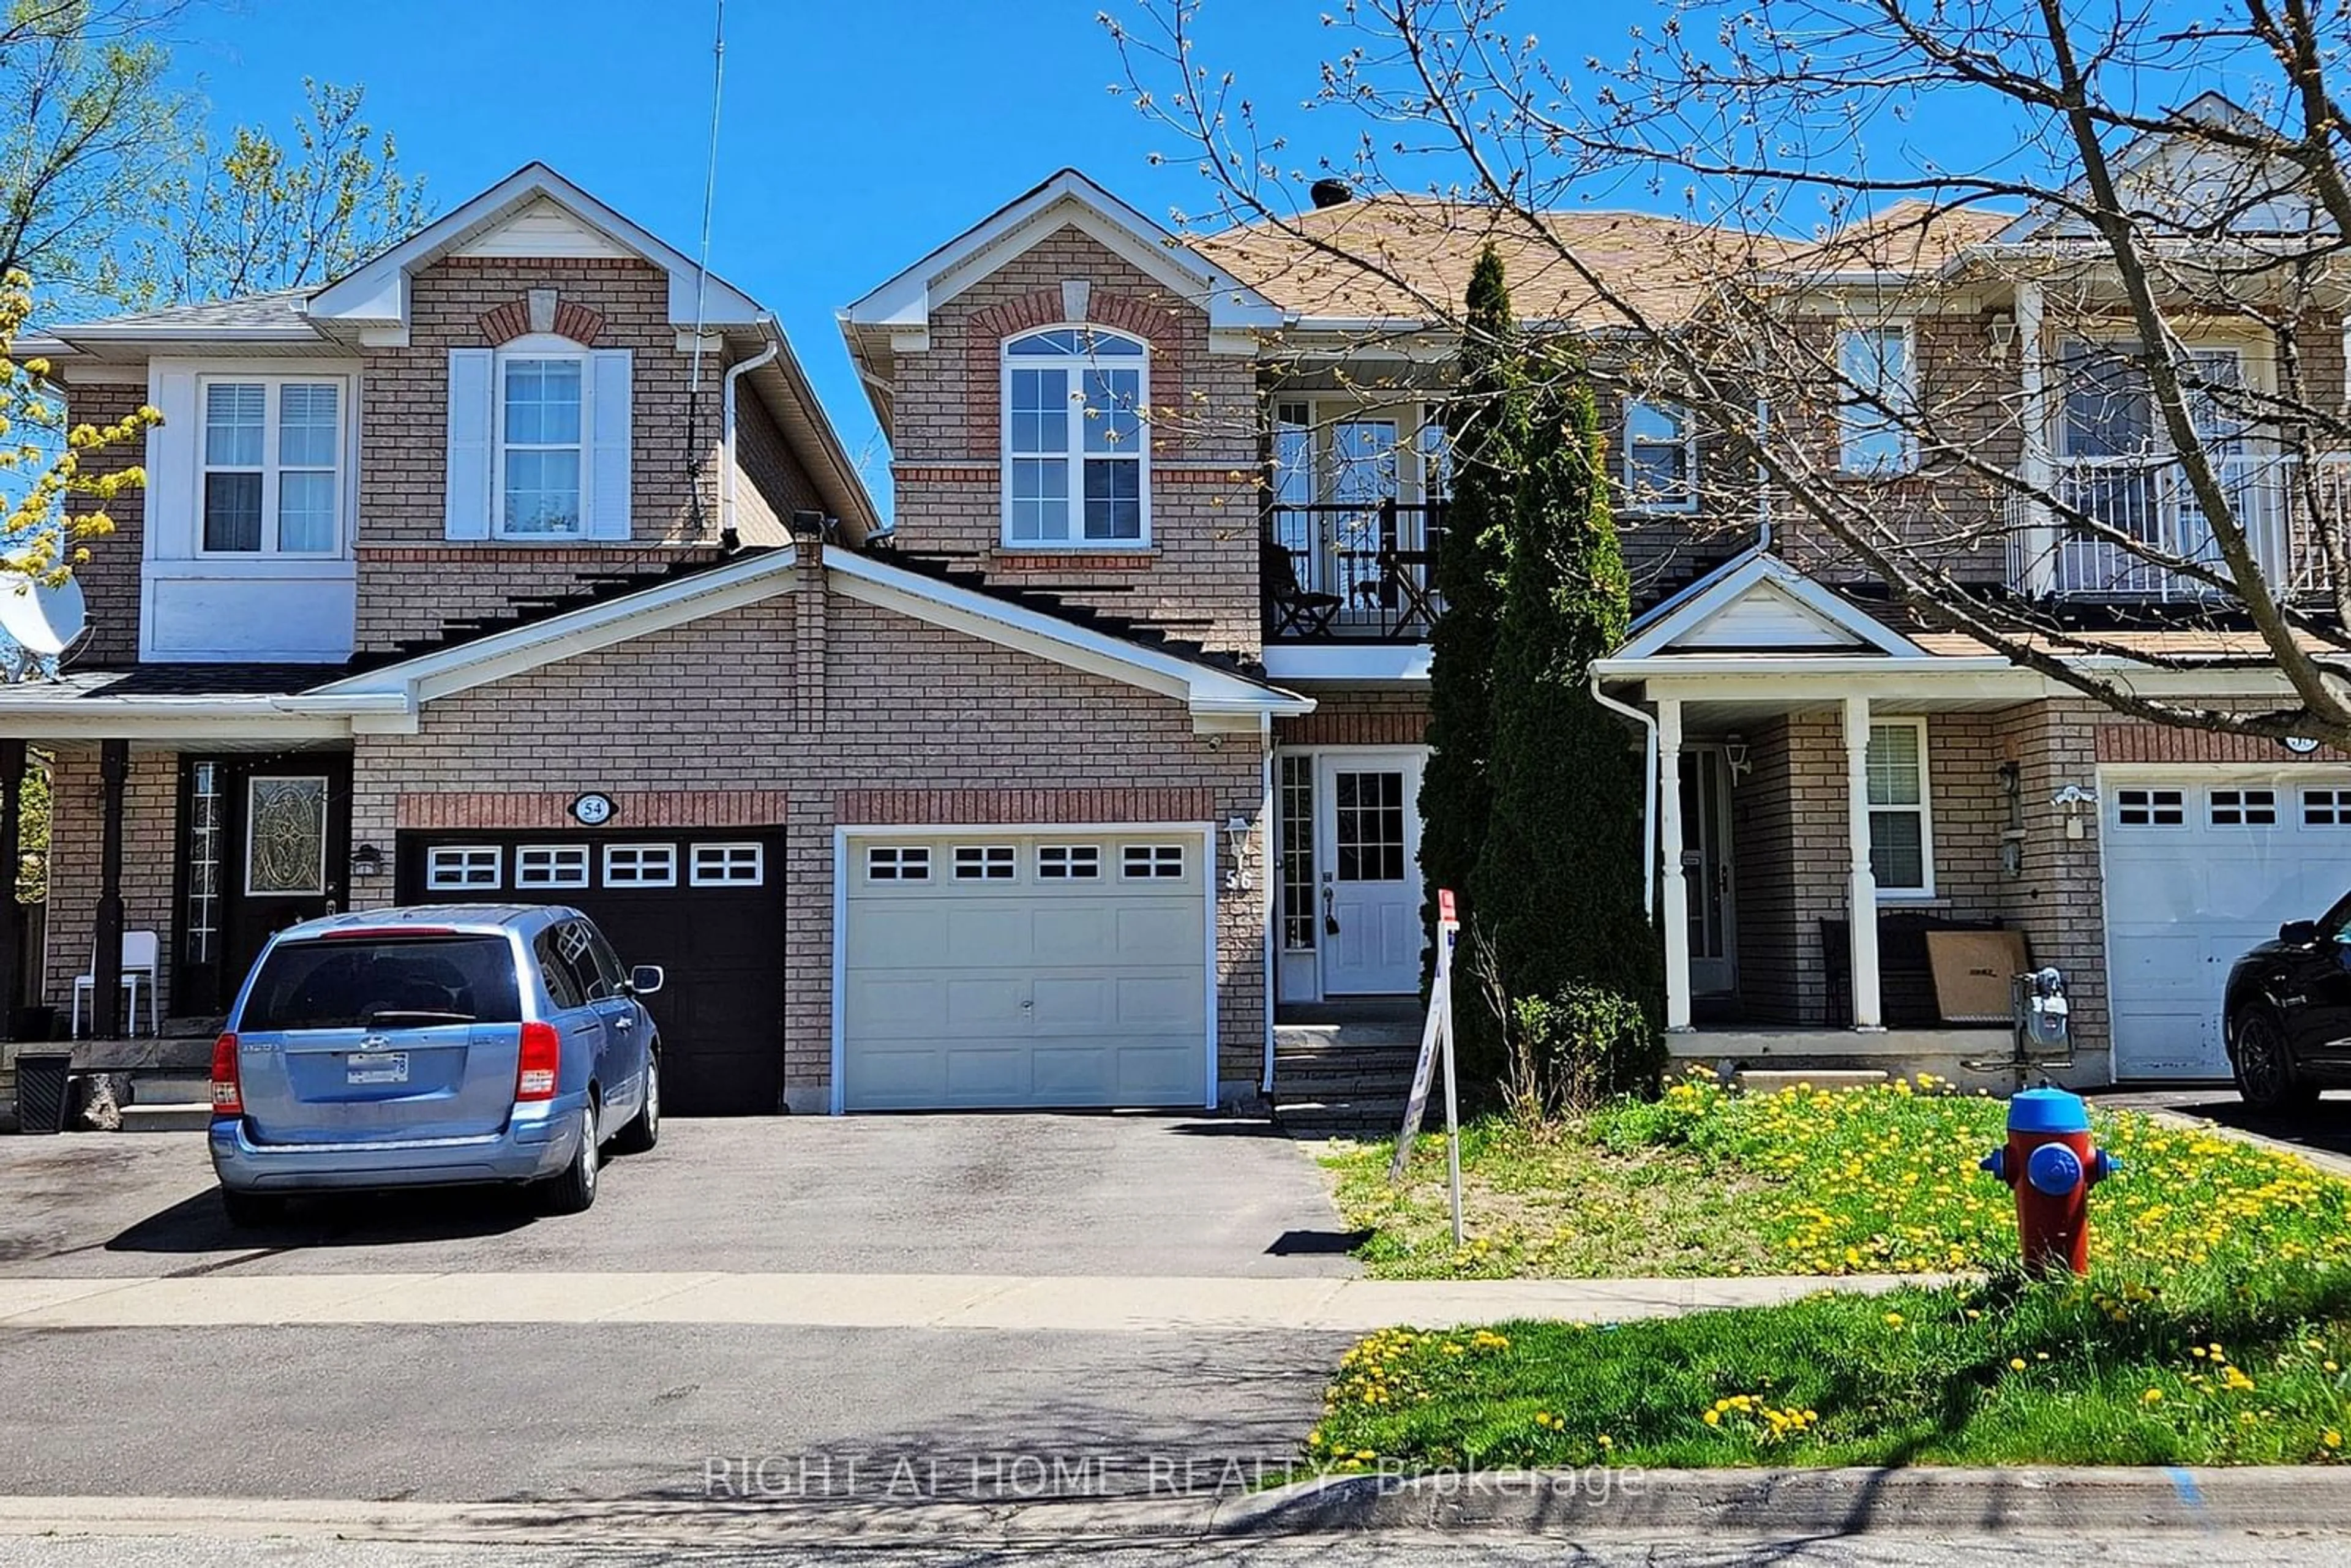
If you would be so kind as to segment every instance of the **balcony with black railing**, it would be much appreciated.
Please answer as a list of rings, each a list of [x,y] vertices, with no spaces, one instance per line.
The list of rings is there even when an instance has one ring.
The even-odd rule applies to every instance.
[[[1386,499],[1375,502],[1274,506],[1269,510],[1261,547],[1261,583],[1266,643],[1301,644],[1382,643],[1417,643],[1428,641],[1443,607],[1437,591],[1436,555],[1443,535],[1443,503],[1410,504]]]

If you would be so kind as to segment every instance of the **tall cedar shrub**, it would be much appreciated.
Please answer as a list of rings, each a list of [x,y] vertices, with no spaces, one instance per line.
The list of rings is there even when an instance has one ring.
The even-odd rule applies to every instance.
[[[1494,645],[1507,572],[1510,515],[1519,487],[1519,449],[1527,435],[1527,387],[1502,260],[1489,244],[1479,256],[1466,295],[1467,318],[1454,394],[1446,407],[1452,483],[1436,567],[1436,583],[1446,607],[1432,633],[1427,746],[1419,800],[1422,832],[1419,858],[1424,893],[1424,982],[1433,976],[1437,889],[1453,889],[1464,905],[1471,904],[1471,879],[1487,831],[1490,810],[1491,688]],[[1455,1010],[1466,1054],[1481,1057],[1487,1040],[1479,1009],[1463,996]],[[1462,908],[1466,931],[1472,910]]]
[[[1606,500],[1603,441],[1592,392],[1578,363],[1552,355],[1541,362],[1510,542],[1510,569],[1493,657],[1490,821],[1471,883],[1504,987],[1514,998],[1568,999],[1575,1011],[1590,1011],[1593,988],[1633,1004],[1649,1027],[1587,1043],[1599,1059],[1576,1064],[1577,1075],[1604,1093],[1653,1084],[1663,1065],[1661,954],[1643,906],[1642,768],[1624,723],[1593,701],[1587,667],[1622,644],[1630,622],[1630,582]]]

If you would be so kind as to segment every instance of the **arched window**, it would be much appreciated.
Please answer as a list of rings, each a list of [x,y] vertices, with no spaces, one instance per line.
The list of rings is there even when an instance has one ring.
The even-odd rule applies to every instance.
[[[1003,541],[1009,546],[1030,547],[1078,542],[1136,547],[1148,541],[1146,408],[1149,350],[1136,339],[1082,325],[1037,330],[1008,340],[1003,349],[1004,467]]]

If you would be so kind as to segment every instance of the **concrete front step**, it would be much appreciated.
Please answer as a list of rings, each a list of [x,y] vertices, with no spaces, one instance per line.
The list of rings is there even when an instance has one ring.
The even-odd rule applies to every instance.
[[[202,1101],[187,1102],[138,1102],[120,1108],[121,1124],[119,1130],[125,1133],[201,1132],[208,1128],[213,1116],[209,1098]]]
[[[1274,1032],[1277,1053],[1286,1051],[1343,1050],[1391,1047],[1416,1050],[1424,1029],[1420,1020],[1371,1019],[1332,1023],[1292,1024],[1276,1023]]]
[[[1404,1097],[1333,1101],[1304,1100],[1277,1104],[1272,1115],[1276,1125],[1293,1134],[1343,1134],[1393,1136],[1401,1127],[1405,1104]]]

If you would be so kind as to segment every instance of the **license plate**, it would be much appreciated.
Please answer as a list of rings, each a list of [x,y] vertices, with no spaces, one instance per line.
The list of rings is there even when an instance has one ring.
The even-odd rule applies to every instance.
[[[355,1054],[347,1058],[347,1082],[352,1085],[392,1084],[406,1083],[409,1079],[409,1058],[406,1052]]]

